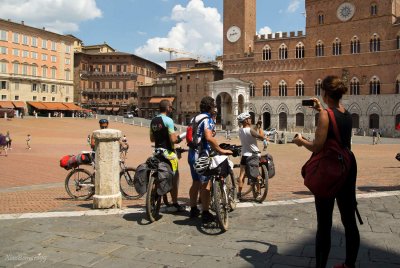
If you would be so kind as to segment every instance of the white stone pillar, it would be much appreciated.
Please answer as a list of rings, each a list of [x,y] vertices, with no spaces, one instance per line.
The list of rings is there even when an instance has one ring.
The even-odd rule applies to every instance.
[[[51,118],[51,113],[48,113],[48,117]]]
[[[113,129],[103,129],[101,130],[97,130],[93,132],[95,140],[96,155],[95,162],[95,167],[96,171],[95,178],[95,194],[93,198],[93,208],[98,209],[121,208],[122,200],[119,184],[119,174],[120,170],[119,163],[120,156],[119,149],[119,140],[122,136],[121,131]]]

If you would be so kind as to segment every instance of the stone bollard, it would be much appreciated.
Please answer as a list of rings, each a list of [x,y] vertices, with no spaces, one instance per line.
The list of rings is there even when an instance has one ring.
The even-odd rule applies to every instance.
[[[51,118],[51,113],[48,113],[48,118]]]
[[[143,127],[143,123],[141,121],[140,123],[140,127]]]
[[[122,136],[121,131],[113,129],[105,129],[101,130],[97,130],[93,132],[95,141],[96,150],[95,167],[96,171],[95,176],[95,194],[93,198],[93,208],[98,209],[121,208],[122,200],[119,183],[119,174],[120,170],[119,161],[120,156],[119,149],[119,140]]]
[[[72,118],[76,117],[75,116],[74,112],[73,114],[72,112]]]
[[[123,125],[125,123],[125,119],[123,117],[122,121]]]
[[[7,119],[7,112],[4,113],[4,118]]]

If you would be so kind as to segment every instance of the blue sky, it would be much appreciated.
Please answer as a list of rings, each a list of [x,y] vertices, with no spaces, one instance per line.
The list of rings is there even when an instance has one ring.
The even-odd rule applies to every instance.
[[[158,47],[169,47],[192,53],[205,59],[209,59],[222,54],[222,43],[223,35],[222,30],[223,0],[56,0],[0,0],[0,18],[16,21],[24,20],[25,24],[37,27],[45,27],[50,30],[66,34],[72,34],[81,39],[86,46],[106,42],[111,46],[119,51],[135,54],[161,64],[169,59],[169,53],[159,53]],[[263,33],[305,30],[304,0],[257,0],[257,33]]]

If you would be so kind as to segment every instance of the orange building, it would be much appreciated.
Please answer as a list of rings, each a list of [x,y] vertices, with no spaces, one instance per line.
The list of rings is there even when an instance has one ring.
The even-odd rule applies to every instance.
[[[72,111],[61,103],[73,103],[73,81],[74,73],[73,66],[74,62],[73,51],[73,43],[77,39],[71,36],[63,35],[32,27],[25,25],[24,22],[18,23],[7,20],[0,19],[0,101],[3,101],[3,106],[9,106],[10,102],[22,112],[27,109],[30,111],[34,110],[41,111]],[[40,105],[36,108],[35,104],[40,102],[49,104],[46,106]],[[61,110],[55,109],[58,107],[62,108]]]

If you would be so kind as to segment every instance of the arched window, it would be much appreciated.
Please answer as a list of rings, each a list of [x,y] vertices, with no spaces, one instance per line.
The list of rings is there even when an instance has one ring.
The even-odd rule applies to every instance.
[[[359,115],[355,113],[353,113],[352,115],[351,113],[352,121],[352,128],[359,128]]]
[[[372,16],[376,16],[378,11],[377,5],[376,3],[372,3],[370,7],[370,15]]]
[[[380,82],[379,77],[378,79],[375,75],[370,81],[370,94],[373,95],[379,95],[380,93]]]
[[[360,83],[358,79],[354,77],[350,82],[350,95],[360,95]]]
[[[254,97],[255,95],[255,86],[251,81],[250,87],[249,85],[250,93],[250,97]]]
[[[324,43],[323,45],[322,41],[318,41],[316,45],[316,56],[319,57],[324,56]]]
[[[315,84],[315,96],[319,96],[321,95],[322,81],[321,79],[318,79]]]
[[[396,94],[400,94],[400,79],[397,79],[396,82]]]
[[[283,79],[279,84],[279,96],[287,96],[287,84]]]
[[[352,54],[356,54],[360,53],[360,42],[357,36],[354,36],[351,41],[350,52]]]
[[[299,127],[304,127],[304,114],[302,113],[297,113],[296,116],[296,126]]]
[[[319,25],[323,25],[324,23],[324,14],[320,12],[318,15],[318,21]]]
[[[371,114],[369,117],[369,128],[372,129],[379,129],[379,115],[377,114]]]
[[[304,82],[302,80],[298,80],[296,84],[296,96],[304,96]]]
[[[269,45],[266,45],[263,49],[263,61],[271,60],[271,49]]]
[[[279,59],[287,59],[288,57],[288,50],[286,45],[285,44],[281,44],[279,48]]]
[[[299,42],[296,46],[296,57],[297,59],[302,58],[304,58],[304,53],[305,49],[304,48],[304,44],[300,42],[300,44]]]
[[[371,37],[370,42],[370,52],[375,52],[380,51],[380,39],[378,35],[376,34],[375,34]]]
[[[332,54],[335,55],[341,55],[341,42],[339,38],[338,39],[337,37],[333,43],[332,50]]]
[[[271,96],[271,85],[269,81],[265,81],[263,85],[263,96]]]

